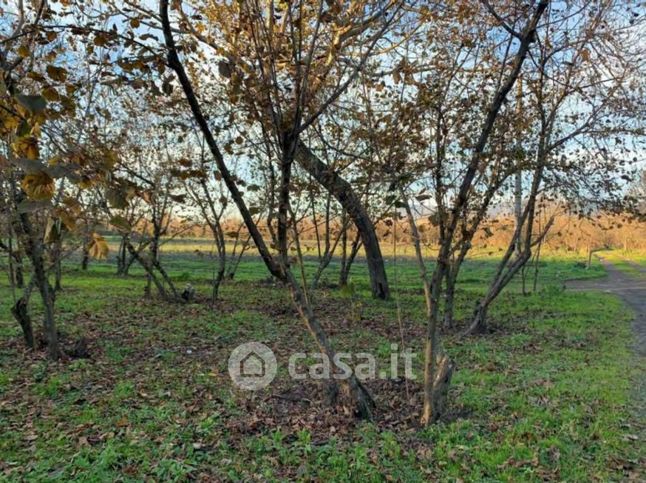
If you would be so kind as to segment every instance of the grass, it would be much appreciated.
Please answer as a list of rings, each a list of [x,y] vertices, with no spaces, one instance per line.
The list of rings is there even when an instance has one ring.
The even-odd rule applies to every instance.
[[[598,252],[602,257],[612,262],[617,268],[633,278],[645,278],[646,260],[646,251],[607,250],[607,251]]]
[[[450,391],[450,407],[446,419],[426,430],[415,426],[420,406],[418,381],[375,381],[367,383],[380,406],[373,422],[360,422],[340,409],[331,409],[322,402],[322,388],[310,380],[301,384],[290,380],[285,369],[288,356],[295,351],[314,352],[313,344],[298,320],[285,290],[266,282],[266,272],[256,258],[245,257],[235,281],[222,286],[222,299],[214,309],[204,302],[180,306],[142,300],[144,281],[139,268],[127,279],[115,277],[113,262],[93,263],[87,273],[66,265],[63,291],[58,295],[56,311],[65,344],[83,335],[90,341],[91,358],[50,363],[42,353],[27,353],[21,346],[18,329],[9,312],[10,292],[6,284],[0,287],[0,480],[67,481],[213,480],[450,481],[593,481],[616,481],[637,475],[645,454],[634,440],[635,423],[631,408],[631,385],[643,369],[631,352],[630,312],[613,295],[563,292],[564,279],[603,276],[599,263],[587,270],[572,256],[554,256],[541,261],[538,293],[522,296],[518,281],[503,293],[491,310],[492,334],[464,339],[445,333],[446,349],[458,365]],[[382,362],[388,362],[390,344],[402,342],[419,353],[424,326],[424,308],[417,272],[410,259],[389,260],[387,266],[394,289],[393,301],[371,300],[364,266],[359,262],[352,275],[352,291],[329,288],[338,267],[331,266],[322,289],[313,294],[316,311],[338,349],[371,352]],[[280,368],[276,381],[262,392],[250,393],[235,389],[227,374],[227,357],[235,345],[252,340],[262,341],[276,352]],[[461,276],[457,316],[465,321],[494,270],[496,261],[482,257],[468,262]],[[201,294],[207,294],[212,267],[208,259],[186,252],[164,252],[163,261],[174,278],[193,283]],[[39,320],[40,307],[34,301],[34,320]]]

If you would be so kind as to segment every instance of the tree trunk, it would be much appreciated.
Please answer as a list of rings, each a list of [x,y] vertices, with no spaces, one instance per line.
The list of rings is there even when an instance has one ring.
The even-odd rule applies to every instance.
[[[479,302],[474,312],[471,324],[468,330],[467,329],[467,334],[472,335],[485,334],[487,330],[487,323],[486,323],[488,307],[491,301],[485,299],[484,301]]]
[[[586,267],[586,269],[591,269],[592,257],[594,251],[590,248],[590,244],[589,243],[588,253],[588,257]]]
[[[438,304],[440,293],[440,288],[444,269],[435,272],[433,280],[425,282],[425,294],[427,309],[427,329],[424,353],[424,400],[421,420],[421,424],[426,426],[437,421],[445,411],[448,392],[453,371],[453,364],[443,350],[437,329],[439,315]]]
[[[28,298],[24,297],[19,298],[11,310],[14,317],[20,325],[22,330],[26,346],[31,349],[35,348],[32,323],[28,310]]]
[[[151,261],[150,266],[150,270],[146,270],[147,272],[147,282],[144,294],[146,298],[151,298],[151,285],[153,281],[154,274],[153,273],[154,268],[158,260],[158,250],[159,236],[155,228],[155,232],[149,249]],[[165,290],[159,292],[161,296],[166,299],[168,298],[167,294]],[[160,285],[155,279],[155,283],[159,289]]]
[[[522,207],[522,172],[518,171],[515,175],[514,198],[514,207],[516,223],[517,226],[522,225],[523,222],[522,217],[523,212]],[[520,256],[522,249],[522,240],[518,239],[515,246],[516,250],[516,255]],[[519,90],[521,85],[519,81]]]
[[[169,0],[160,0],[159,9],[165,43],[168,50],[167,54],[168,64],[176,73],[197,124],[202,132],[233,201],[236,205],[245,224],[264,262],[271,274],[282,279],[290,285],[294,303],[320,347],[330,356],[331,349],[325,333],[314,317],[312,309],[295,279],[288,266],[278,263],[269,250],[256,223],[253,218],[233,175],[229,170],[219,149],[210,127],[202,111],[189,78],[179,58],[168,14]],[[370,414],[371,400],[358,380],[353,375],[347,383],[348,388],[356,403],[358,414]]]
[[[53,305],[54,301],[53,294],[47,276],[44,259],[44,251],[42,237],[39,233],[35,233],[28,213],[20,213],[18,216],[18,224],[26,247],[25,251],[30,258],[34,275],[35,283],[40,292],[44,308],[44,331],[47,343],[48,353],[49,357],[54,360],[61,356],[54,316],[54,309]],[[19,196],[18,202],[22,201]]]
[[[348,276],[344,277],[345,268],[346,266],[348,253],[347,252],[348,233],[347,220],[347,215],[345,211],[343,211],[341,220],[342,224],[341,243],[341,250],[340,273],[339,284],[342,288],[347,285],[347,277]]]
[[[127,252],[128,235],[123,235],[121,238],[119,247],[117,255],[117,276],[125,276],[127,273],[127,266],[128,250]]]
[[[316,272],[312,280],[310,287],[313,290],[317,289],[322,275],[329,265],[332,259],[336,245],[330,249],[327,253],[325,253],[320,262]]]
[[[340,273],[339,284],[342,288],[343,287],[347,286],[349,279],[351,268],[361,246],[361,239],[358,234],[352,244],[350,252],[347,257],[343,265]]]
[[[465,332],[465,335],[480,334],[485,333],[487,329],[486,320],[488,308],[491,304],[519,271],[524,267],[531,257],[531,229],[528,229],[524,243],[525,247],[522,251],[520,257],[515,259],[511,264],[507,265],[510,257],[515,248],[513,245],[509,247],[502,261],[485,297],[479,302],[475,310],[471,325]],[[550,230],[548,225],[547,230]]]
[[[215,276],[213,280],[212,295],[212,303],[215,303],[219,296],[219,289],[223,280],[225,276],[225,270],[224,266],[220,265],[220,267],[217,271]]]
[[[32,260],[36,282],[43,302],[44,310],[44,331],[47,343],[48,353],[50,359],[55,360],[59,358],[61,354],[59,346],[58,336],[54,316],[54,295],[46,275],[44,260],[42,256],[42,251],[38,250]]]
[[[454,311],[454,303],[455,287],[456,281],[454,277],[449,274],[446,278],[445,304],[444,309],[444,327],[448,329],[453,327],[454,323],[453,317]]]
[[[54,261],[55,271],[55,283],[54,290],[58,291],[62,290],[62,259],[61,261],[62,249],[61,243],[62,242],[58,241],[54,243],[54,248],[52,252],[55,259]]]
[[[431,424],[439,419],[445,410],[449,387],[453,371],[453,365],[443,350],[438,332],[439,304],[442,282],[449,270],[447,263],[450,245],[446,242],[441,247],[433,277],[429,278],[422,250],[420,234],[411,208],[408,202],[403,189],[401,189],[400,194],[403,201],[415,251],[419,274],[423,282],[425,302],[427,315],[427,328],[424,346],[424,399],[420,423],[425,426]]]
[[[537,289],[539,270],[540,264],[539,266],[540,260],[541,250],[542,244],[542,240],[541,240],[538,245],[537,251],[536,254],[534,266],[533,285],[533,292],[536,293]]]
[[[89,264],[89,251],[87,246],[86,243],[83,247],[82,260],[81,264],[81,268],[83,271],[87,271]]]
[[[250,245],[250,236],[248,236],[246,240],[242,246],[240,251],[237,256],[231,255],[229,262],[227,265],[226,280],[234,280],[235,275],[239,266],[243,255]]]
[[[294,277],[291,271],[286,271],[286,281],[289,286],[293,301],[298,311],[305,323],[308,330],[315,340],[318,346],[320,351],[328,357],[330,361],[334,361],[335,353],[324,330],[316,318],[312,309],[297,281]],[[348,396],[355,405],[354,409],[357,416],[364,419],[372,419],[372,414],[375,407],[375,402],[367,390],[354,374],[343,383]],[[329,390],[330,402],[334,404],[338,391],[338,386],[335,379],[330,379],[329,384],[330,386]]]
[[[126,277],[129,275],[129,271],[136,259],[133,255],[129,255],[125,264],[122,276]]]
[[[218,248],[218,268],[213,281],[212,300],[213,304],[218,298],[220,285],[225,276],[226,268],[226,243],[221,229],[212,231]]]
[[[295,158],[299,165],[304,169],[333,195],[341,205],[353,222],[360,235],[365,250],[371,285],[372,295],[377,298],[384,299],[390,298],[390,292],[384,262],[375,228],[366,210],[348,182],[343,179],[327,165],[317,158],[309,148],[299,141],[296,147]]]
[[[16,288],[24,288],[25,283],[24,280],[23,257],[20,251],[17,249],[14,253],[14,270],[15,284]]]
[[[22,256],[19,249],[14,249],[12,237],[14,233],[10,233],[10,237],[6,246],[2,245],[4,249],[5,247],[8,255],[9,282],[13,288],[17,288],[22,289],[24,286],[24,280]]]

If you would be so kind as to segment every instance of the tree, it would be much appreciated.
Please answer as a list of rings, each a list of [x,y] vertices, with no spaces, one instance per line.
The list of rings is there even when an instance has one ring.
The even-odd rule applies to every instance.
[[[646,215],[646,169],[644,169],[639,174],[631,186],[628,193],[629,196],[628,201],[630,203],[632,210],[636,215],[638,219],[643,219]]]
[[[114,153],[99,146],[93,146],[91,150],[82,145],[65,142],[58,129],[60,125],[82,117],[76,108],[84,97],[86,85],[66,68],[66,62],[79,61],[72,46],[68,49],[63,48],[65,41],[54,32],[47,32],[43,27],[43,22],[56,22],[56,13],[42,0],[27,6],[20,1],[11,20],[1,27],[5,29],[0,49],[0,67],[2,74],[0,85],[0,136],[5,156],[0,157],[2,182],[8,190],[5,211],[22,250],[31,263],[32,278],[14,307],[13,313],[22,327],[27,344],[33,347],[34,341],[28,310],[29,299],[33,288],[38,288],[44,307],[44,331],[49,355],[53,360],[61,355],[54,314],[54,290],[50,285],[48,276],[52,266],[48,265],[47,249],[59,243],[64,232],[75,230],[75,219],[78,214],[78,204],[66,194],[67,182],[82,190],[108,182],[108,174],[114,165],[115,159]],[[94,235],[91,252],[102,257],[107,251],[107,245],[101,237]],[[55,250],[54,267],[60,256],[60,250]]]
[[[554,214],[536,231],[536,215],[541,203],[550,200],[566,200],[571,209],[587,213],[602,209],[621,211],[626,208],[621,192],[621,180],[628,175],[626,160],[634,152],[627,145],[642,135],[638,126],[643,123],[639,79],[643,72],[640,49],[633,43],[631,31],[635,26],[632,14],[626,15],[622,5],[610,3],[602,6],[574,5],[557,12],[549,12],[545,17],[551,28],[540,34],[540,41],[532,53],[533,68],[524,75],[517,99],[517,107],[530,121],[529,128],[519,135],[527,140],[519,143],[517,174],[528,179],[529,187],[526,198],[516,202],[519,207],[516,228],[486,295],[478,303],[467,333],[485,332],[487,309],[503,289],[531,258],[533,248],[541,243],[554,223]],[[521,106],[523,94],[522,85],[527,86],[529,100]],[[584,14],[573,23],[572,16],[575,11]],[[585,151],[578,149],[577,144],[589,146]],[[626,84],[633,84],[631,92],[624,89]]]
[[[500,27],[497,16],[484,4],[479,5],[468,3],[447,6],[439,12],[420,11],[423,21],[420,36],[403,45],[408,57],[396,64],[391,73],[397,93],[383,84],[376,87],[374,96],[391,97],[392,111],[371,113],[379,122],[368,123],[369,137],[381,162],[385,179],[389,182],[390,195],[406,213],[416,250],[416,256],[424,284],[427,304],[427,330],[424,342],[424,405],[421,422],[428,425],[440,416],[450,376],[450,363],[444,356],[438,332],[440,301],[453,289],[460,267],[471,247],[473,238],[501,186],[514,171],[508,155],[509,147],[503,136],[504,127],[496,122],[507,109],[507,98],[520,74],[548,2],[542,1],[520,9],[510,5],[513,21]],[[433,271],[427,274],[420,244],[419,218],[414,215],[413,201],[430,215],[430,221],[438,230],[438,254]],[[429,45],[421,39],[433,38]]]
[[[213,237],[218,262],[212,283],[212,304],[217,300],[221,283],[226,279],[233,279],[238,265],[242,256],[249,247],[250,237],[242,233],[243,223],[237,223],[235,229],[228,231],[225,221],[225,215],[231,213],[228,209],[230,201],[226,188],[219,173],[212,169],[212,163],[208,157],[203,139],[196,132],[200,145],[199,153],[196,161],[185,157],[181,163],[183,167],[179,176],[184,179],[186,190],[189,197],[198,210],[199,219],[207,224]],[[234,238],[232,249],[227,249],[227,238]],[[250,185],[247,193],[257,190],[256,185]],[[256,216],[261,215],[261,210],[257,208],[252,210]]]
[[[344,11],[325,10],[323,2],[317,8],[303,3],[281,5],[276,12],[273,2],[266,5],[269,10],[261,10],[257,4],[242,2],[223,9],[228,24],[219,26],[227,44],[234,47],[225,54],[231,56],[219,64],[220,73],[230,80],[230,96],[236,100],[243,85],[247,88],[248,116],[257,121],[265,140],[276,153],[279,172],[276,215],[277,221],[275,244],[278,252],[276,256],[271,254],[244,199],[234,176],[229,170],[202,110],[191,81],[179,56],[168,13],[168,0],[160,0],[160,12],[170,67],[174,70],[194,116],[226,185],[266,266],[273,275],[288,285],[295,305],[322,352],[334,361],[334,350],[310,306],[306,294],[291,271],[288,253],[288,241],[292,168],[298,152],[305,153],[300,142],[300,134],[314,122],[326,108],[340,96],[365,64],[372,49],[390,25],[390,21],[378,24],[385,10],[380,6],[359,3]],[[363,385],[352,375],[347,382],[347,387],[359,414],[369,417],[373,403]],[[358,62],[340,77],[334,75],[341,66],[334,61],[344,49],[364,47]],[[320,41],[328,34],[333,41],[330,46]],[[248,61],[239,55],[241,45],[245,47]],[[332,397],[338,391],[334,382],[330,385]],[[367,39],[360,38],[367,32]]]

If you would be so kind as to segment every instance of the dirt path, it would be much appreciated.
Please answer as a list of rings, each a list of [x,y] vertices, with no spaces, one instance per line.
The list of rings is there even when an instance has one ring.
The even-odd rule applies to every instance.
[[[633,277],[615,268],[613,264],[600,257],[599,258],[607,273],[607,277],[601,279],[568,281],[566,285],[568,289],[578,291],[598,290],[610,293],[614,293],[621,297],[635,312],[635,318],[632,325],[635,336],[635,350],[641,357],[646,357],[646,277]]]
[[[646,276],[632,276],[615,268],[613,264],[600,257],[599,258],[607,273],[607,278],[591,280],[576,280],[567,282],[566,286],[569,290],[582,291],[597,290],[617,294],[635,313],[635,317],[632,323],[632,328],[635,335],[634,348],[637,358],[636,363],[638,367],[642,368],[646,367]],[[633,388],[635,411],[637,418],[638,432],[640,432],[642,443],[646,435],[646,374],[638,375]],[[644,268],[638,265],[634,264],[644,275]]]

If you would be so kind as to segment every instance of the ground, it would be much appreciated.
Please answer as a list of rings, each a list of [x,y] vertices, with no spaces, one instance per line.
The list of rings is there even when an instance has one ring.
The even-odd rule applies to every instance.
[[[564,289],[566,279],[602,277],[605,269],[597,262],[588,271],[574,255],[553,255],[541,262],[537,293],[522,296],[518,282],[505,292],[491,310],[491,334],[461,339],[458,330],[444,334],[447,351],[457,363],[446,418],[426,430],[416,426],[421,403],[419,381],[393,380],[368,382],[378,406],[374,422],[357,421],[347,407],[328,408],[322,388],[313,381],[295,382],[288,377],[285,361],[294,350],[311,352],[315,349],[290,304],[285,288],[268,283],[265,269],[252,256],[244,260],[235,281],[223,285],[221,300],[212,308],[207,299],[212,260],[192,253],[166,251],[162,258],[176,281],[193,283],[201,295],[195,303],[183,306],[142,299],[144,280],[138,269],[128,278],[117,278],[113,261],[92,264],[88,272],[81,272],[73,259],[65,266],[64,287],[57,300],[57,315],[65,345],[70,346],[82,336],[88,339],[90,358],[48,362],[43,352],[26,352],[9,311],[11,293],[3,276],[0,297],[0,480],[127,480],[155,479],[242,480],[421,481],[434,480],[495,481],[546,480],[605,481],[643,478],[644,457],[636,381],[644,379],[644,357],[635,354],[631,322],[635,314],[616,293]],[[315,309],[339,350],[371,352],[387,364],[392,342],[420,351],[425,307],[414,263],[402,258],[387,261],[394,299],[383,302],[370,298],[363,264],[357,264],[349,290],[334,288],[337,266],[331,267],[322,289],[313,295]],[[274,384],[253,394],[233,387],[227,371],[227,359],[234,346],[246,341],[262,341],[276,352],[280,368]],[[461,277],[457,316],[465,322],[495,267],[495,260],[484,257],[469,261]],[[638,284],[640,274],[622,273]]]
[[[636,354],[635,364],[644,368],[646,359],[646,266],[616,253],[610,253],[600,257],[600,262],[603,266],[607,274],[605,278],[588,280],[576,280],[568,282],[568,289],[576,291],[599,291],[619,296],[633,312],[632,322],[633,340],[633,349]],[[635,418],[639,441],[643,441],[646,436],[646,377],[638,377],[635,381],[632,391]],[[608,259],[614,260],[612,263]]]

